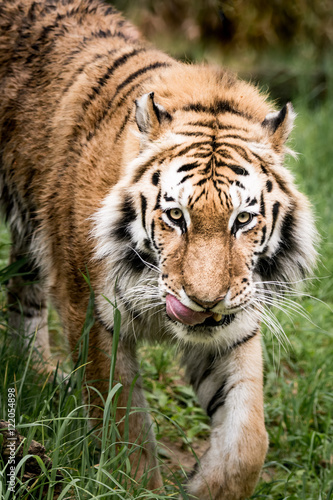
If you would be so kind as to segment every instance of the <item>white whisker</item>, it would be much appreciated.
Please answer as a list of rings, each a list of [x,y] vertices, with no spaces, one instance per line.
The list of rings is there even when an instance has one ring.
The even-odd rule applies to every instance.
[[[161,272],[161,270],[156,266],[152,264],[145,261],[135,248],[134,248],[130,246],[129,247],[132,251],[136,253],[136,254],[145,265],[150,269],[160,274]]]

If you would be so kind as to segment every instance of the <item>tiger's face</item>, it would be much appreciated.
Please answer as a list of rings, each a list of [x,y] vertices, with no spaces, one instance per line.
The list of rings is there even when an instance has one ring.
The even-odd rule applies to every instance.
[[[167,183],[163,190],[163,177],[161,181],[161,190],[165,191],[161,198],[161,211],[156,218],[156,241],[160,242],[163,265],[162,288],[175,294],[185,305],[195,310],[209,309],[218,315],[229,314],[247,302],[249,294],[249,270],[253,253],[255,231],[250,231],[261,221],[257,202],[255,197],[251,198],[246,192],[232,185],[223,193],[216,181],[220,179],[217,172],[216,180],[198,176],[194,184],[192,179],[179,180],[178,167],[173,174],[174,185]],[[196,204],[190,203],[193,198],[199,198]],[[246,199],[242,198],[240,194],[246,194]],[[225,203],[220,203],[223,196]]]
[[[127,168],[127,174],[106,202],[100,214],[110,223],[97,235],[101,241],[99,254],[107,253],[107,240],[112,232],[119,244],[112,243],[114,273],[111,282],[119,276],[117,290],[125,305],[124,314],[131,313],[133,318],[142,318],[142,311],[149,311],[149,301],[155,302],[158,294],[158,315],[175,337],[186,342],[223,343],[227,346],[244,337],[244,332],[256,329],[259,319],[256,297],[259,287],[269,287],[268,283],[295,276],[308,266],[306,247],[299,246],[302,218],[307,215],[306,203],[293,186],[290,174],[282,165],[284,151],[282,146],[289,132],[294,115],[291,106],[285,107],[281,112],[272,114],[262,122],[238,125],[232,112],[222,118],[202,116],[195,121],[193,112],[185,121],[183,114],[170,116],[166,110],[155,102],[153,93],[144,95],[137,103],[136,119],[141,135],[140,151]],[[298,195],[298,205],[295,204],[295,191]]]
[[[194,143],[186,137],[172,131],[169,139],[178,139],[179,144],[172,158],[167,158],[144,174],[136,188],[140,193],[141,223],[144,229],[142,242],[137,242],[139,251],[148,252],[160,272],[158,280],[159,293],[166,306],[166,321],[171,322],[171,327],[178,336],[206,341],[217,336],[248,308],[255,292],[254,273],[256,254],[264,245],[263,229],[266,225],[262,195],[265,185],[265,178],[255,165],[246,161],[241,154],[236,153],[232,159],[230,149],[225,147],[225,135],[206,128]],[[243,153],[248,150],[248,146],[237,141]],[[144,193],[152,193],[148,199]]]

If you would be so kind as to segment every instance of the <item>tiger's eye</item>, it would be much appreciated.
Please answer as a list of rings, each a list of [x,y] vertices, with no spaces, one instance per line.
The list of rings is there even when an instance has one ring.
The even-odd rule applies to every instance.
[[[247,212],[243,212],[239,214],[238,214],[237,218],[237,222],[241,224],[245,224],[249,222],[251,218],[251,215]]]
[[[181,210],[177,208],[176,208],[169,210],[169,214],[170,218],[176,221],[179,221],[183,216],[183,214]]]

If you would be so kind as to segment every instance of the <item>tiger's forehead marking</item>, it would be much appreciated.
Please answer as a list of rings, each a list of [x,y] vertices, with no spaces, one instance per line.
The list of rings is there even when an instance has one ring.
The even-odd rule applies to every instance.
[[[242,161],[238,158],[232,158],[226,154],[226,158],[210,149],[207,154],[201,156],[200,151],[201,143],[198,149],[194,149],[194,153],[187,151],[186,144],[186,153],[171,160],[169,164],[164,166],[161,178],[162,196],[175,200],[182,206],[193,206],[201,198],[208,199],[209,193],[215,191],[218,195],[222,205],[226,205],[229,210],[246,206],[246,200],[250,201],[260,198],[262,183],[258,170],[252,163]],[[205,147],[204,152],[208,152]]]

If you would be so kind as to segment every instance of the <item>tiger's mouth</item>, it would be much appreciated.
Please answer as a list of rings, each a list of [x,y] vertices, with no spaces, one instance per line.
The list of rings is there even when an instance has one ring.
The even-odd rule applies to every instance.
[[[235,316],[235,314],[232,314],[228,315],[218,315],[223,317],[218,321],[214,318],[215,315],[206,319],[203,323],[199,324],[193,326],[193,328],[202,327],[210,327],[227,326],[234,320]]]
[[[234,314],[228,315],[224,315],[212,312],[213,311],[194,311],[183,304],[174,296],[170,294],[167,294],[166,299],[166,311],[170,319],[192,327],[207,327],[226,326],[231,323],[235,316]]]

